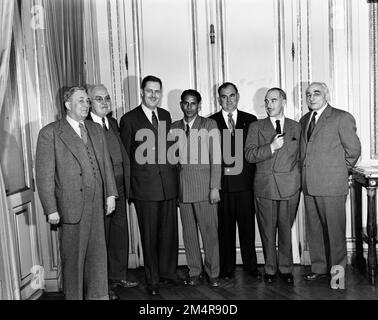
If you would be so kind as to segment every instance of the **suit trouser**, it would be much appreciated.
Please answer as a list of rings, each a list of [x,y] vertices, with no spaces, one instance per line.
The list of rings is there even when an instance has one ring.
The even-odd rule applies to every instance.
[[[147,285],[158,285],[160,278],[171,279],[177,279],[176,271],[178,258],[178,235],[176,199],[171,199],[162,201],[153,201],[135,200],[135,204],[141,236],[143,250],[144,266]]]
[[[308,239],[312,272],[319,273],[325,273],[330,272],[330,268],[335,265],[339,265],[345,268],[347,259],[346,240],[346,210],[345,208],[346,196],[322,197],[305,195],[306,222],[306,230],[308,235]]]
[[[275,274],[277,271],[276,234],[278,228],[278,268],[281,273],[292,273],[293,268],[291,230],[292,226],[295,220],[299,199],[299,191],[295,195],[285,200],[273,200],[260,197],[256,197],[257,219],[264,252],[265,264],[264,269],[266,274]]]
[[[63,286],[66,300],[99,299],[108,299],[107,260],[104,226],[103,194],[101,186],[97,186],[95,189],[84,187],[84,197],[85,201],[82,216],[80,222],[76,224],[62,224],[60,235],[60,242],[63,276]]]
[[[114,168],[117,191],[119,196],[116,200],[116,205],[115,210],[112,214],[105,217],[105,231],[108,254],[108,278],[111,280],[127,280],[129,245],[129,238],[125,191],[124,188],[124,182],[122,163],[121,166],[117,166]]]
[[[202,260],[199,241],[198,228],[199,227],[203,243],[205,253],[204,270],[210,278],[217,278],[219,275],[219,254],[218,231],[217,204],[210,204],[208,200],[203,202],[187,203],[180,203],[180,211],[183,230],[183,237],[188,267],[189,267],[189,276],[199,276],[202,272]]]
[[[234,273],[236,261],[236,222],[238,226],[238,230],[242,260],[244,269],[250,271],[256,270],[257,266],[257,260],[255,248],[255,213],[252,190],[237,192],[221,192],[220,196],[221,198],[218,209],[218,222],[219,226],[218,230],[219,240],[220,266],[220,273]]]

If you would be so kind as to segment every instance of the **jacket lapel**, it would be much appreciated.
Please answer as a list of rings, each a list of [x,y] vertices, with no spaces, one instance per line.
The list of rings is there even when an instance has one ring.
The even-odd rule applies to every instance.
[[[265,122],[263,124],[262,130],[260,131],[262,135],[263,135],[266,142],[270,142],[272,138],[275,134],[275,130],[271,122],[269,117],[266,118],[261,121]]]
[[[99,165],[100,165],[101,161],[100,161],[102,153],[102,150],[99,149],[99,145],[98,141],[102,140],[101,139],[101,138],[96,130],[94,129],[93,122],[91,122],[87,120],[84,121],[84,122],[89,136],[92,142],[93,147],[95,155]]]
[[[332,111],[332,107],[329,105],[327,105],[327,106],[322,113],[315,126],[311,136],[314,137],[316,136],[319,131],[320,131],[327,121],[327,117],[328,119],[331,115]],[[307,137],[307,129],[306,131],[306,139]],[[308,130],[308,126],[307,124],[307,128]]]
[[[78,148],[77,147],[78,139],[81,139],[65,118],[64,118],[60,120],[60,127],[58,133],[59,136],[62,141],[78,161],[78,162],[82,164],[80,160],[80,152]]]
[[[140,123],[143,128],[148,128],[154,131],[154,132],[158,132],[157,131],[150,121],[147,117],[143,110],[141,104],[138,108],[138,119]],[[159,120],[161,121],[160,114],[158,113]]]

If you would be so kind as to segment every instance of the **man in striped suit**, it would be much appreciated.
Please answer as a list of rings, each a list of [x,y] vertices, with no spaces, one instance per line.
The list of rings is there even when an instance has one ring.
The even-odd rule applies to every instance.
[[[214,287],[218,286],[219,266],[219,255],[217,205],[220,199],[219,192],[221,181],[221,151],[219,131],[215,120],[204,118],[198,115],[201,104],[201,97],[198,91],[189,89],[182,92],[180,105],[184,115],[183,119],[172,124],[170,133],[179,138],[177,144],[179,148],[179,201],[187,263],[189,268],[189,276],[185,283],[193,286],[201,283],[202,263],[198,234],[199,227],[204,247],[205,255],[204,268],[210,285]]]

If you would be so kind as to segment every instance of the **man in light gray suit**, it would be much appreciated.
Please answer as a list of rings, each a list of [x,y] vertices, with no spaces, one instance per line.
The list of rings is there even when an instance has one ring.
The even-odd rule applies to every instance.
[[[44,211],[50,224],[62,224],[59,233],[61,259],[63,274],[63,287],[66,299],[70,300],[93,299],[108,299],[107,261],[104,227],[104,207],[108,215],[115,209],[115,198],[118,197],[112,166],[107,147],[106,141],[102,127],[94,122],[85,120],[89,111],[89,100],[84,88],[80,87],[72,87],[64,93],[64,101],[67,112],[66,117],[47,125],[40,130],[38,138],[36,156],[36,179],[39,195]]]
[[[299,123],[284,116],[284,110],[286,103],[286,94],[281,88],[272,88],[267,91],[265,98],[265,106],[268,117],[250,124],[245,147],[245,157],[248,162],[256,163],[256,169],[254,182],[255,198],[257,213],[257,218],[264,251],[265,263],[265,269],[264,280],[268,283],[272,283],[276,279],[277,266],[276,243],[276,234],[278,229],[278,269],[283,280],[290,285],[294,282],[292,272],[293,268],[291,234],[291,229],[295,219],[299,198],[300,187],[299,156],[299,142],[301,129]]]
[[[361,144],[356,132],[356,125],[354,117],[350,113],[329,106],[329,91],[325,83],[314,82],[306,89],[306,99],[310,111],[302,117],[300,121],[302,128],[300,148],[302,171],[302,186],[305,198],[306,220],[306,227],[309,244],[311,264],[311,273],[305,276],[306,280],[311,281],[326,277],[333,266],[346,267],[347,254],[346,247],[346,211],[345,204],[348,191],[348,173],[354,167],[361,153]]]
[[[219,131],[215,120],[199,116],[201,97],[198,91],[189,89],[182,92],[180,105],[184,115],[183,119],[172,124],[170,134],[180,138],[177,143],[179,147],[179,186],[179,201],[183,232],[183,236],[189,273],[186,284],[194,286],[201,283],[202,263],[198,234],[199,227],[204,246],[205,256],[204,268],[210,285],[214,287],[218,286],[219,266],[219,254],[218,231],[217,204],[220,200],[219,191],[221,183],[221,151]]]

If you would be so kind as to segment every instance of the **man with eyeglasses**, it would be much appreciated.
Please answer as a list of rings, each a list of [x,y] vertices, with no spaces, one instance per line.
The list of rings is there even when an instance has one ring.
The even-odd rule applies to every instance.
[[[145,274],[148,293],[154,296],[159,294],[159,284],[175,284],[177,279],[176,271],[178,256],[178,233],[176,200],[178,187],[175,166],[167,161],[166,157],[169,144],[167,140],[167,133],[171,124],[171,117],[169,112],[162,108],[158,107],[162,93],[162,83],[160,79],[154,76],[146,76],[141,82],[141,105],[128,112],[121,118],[120,125],[121,138],[129,155],[131,164],[131,191],[137,214],[142,243]]]
[[[66,117],[47,125],[40,130],[37,143],[36,158],[36,179],[39,195],[44,211],[50,224],[60,226],[59,233],[61,260],[63,275],[63,288],[66,299],[71,300],[94,299],[108,300],[107,259],[104,225],[104,207],[107,214],[111,214],[115,208],[115,199],[118,195],[104,132],[100,126],[86,119],[89,111],[89,100],[84,88],[80,87],[73,87],[64,92],[64,104],[67,111]]]
[[[347,261],[346,238],[346,211],[345,204],[348,191],[348,174],[355,165],[361,153],[361,144],[356,132],[356,123],[354,117],[348,112],[332,107],[329,103],[329,89],[325,83],[312,82],[306,90],[306,99],[309,110],[300,120],[302,128],[300,147],[302,174],[302,185],[306,215],[306,232],[308,239],[311,263],[311,272],[305,276],[305,280],[312,281],[327,277],[333,266],[341,266],[345,269]],[[331,289],[337,289],[333,287],[331,281]]]
[[[89,87],[87,92],[91,102],[90,112],[87,119],[94,121],[103,127],[113,167],[118,194],[119,196],[116,201],[115,211],[110,215],[105,218],[105,232],[107,245],[108,261],[109,296],[112,301],[118,298],[115,292],[111,289],[117,287],[131,288],[137,286],[137,282],[127,280],[128,259],[129,251],[129,239],[126,200],[129,196],[130,188],[130,160],[121,140],[119,132],[119,128],[116,120],[110,116],[112,109],[110,96],[106,87],[102,84],[97,84]]]

